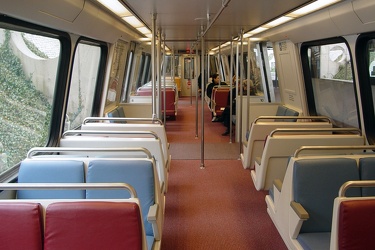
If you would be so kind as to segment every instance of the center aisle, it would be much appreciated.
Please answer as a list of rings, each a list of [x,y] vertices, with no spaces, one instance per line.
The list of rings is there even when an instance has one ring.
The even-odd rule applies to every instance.
[[[162,242],[162,250],[178,250],[187,249],[191,250],[210,249],[240,250],[257,249],[287,249],[266,211],[266,204],[264,199],[266,192],[256,191],[252,182],[249,170],[243,169],[239,156],[239,145],[235,143],[229,143],[229,136],[221,136],[225,128],[221,123],[211,122],[211,116],[207,108],[205,112],[205,169],[200,169],[200,145],[201,141],[200,134],[200,112],[199,116],[199,138],[195,140],[195,116],[196,108],[190,105],[190,98],[180,98],[177,117],[175,121],[167,121],[166,128],[172,156],[171,168],[169,174],[168,192],[166,196],[165,221]]]

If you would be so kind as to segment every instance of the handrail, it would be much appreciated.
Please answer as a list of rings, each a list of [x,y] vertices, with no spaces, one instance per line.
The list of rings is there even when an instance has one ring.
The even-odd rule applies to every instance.
[[[360,129],[356,128],[279,128],[272,131],[269,136],[271,137],[275,134],[279,133],[279,132],[283,133],[306,132],[356,132],[360,135],[362,135],[362,133]]]
[[[323,120],[327,121],[332,124],[332,119],[328,117],[324,116],[259,116],[254,120],[254,124],[255,123],[259,120],[265,119],[263,120],[268,120],[273,119],[271,120],[286,119],[298,119],[296,120],[302,119],[319,120]]]
[[[144,153],[147,158],[148,159],[152,159],[153,157],[149,150],[145,148],[141,147],[137,148],[86,148],[64,147],[35,147],[31,149],[30,149],[27,154],[27,158],[30,159],[32,158],[34,154],[39,153],[48,153],[69,152],[104,152],[140,152]]]
[[[300,153],[303,151],[308,150],[314,151],[317,150],[350,150],[354,149],[361,150],[375,150],[375,146],[373,145],[365,145],[361,146],[357,145],[354,145],[350,146],[303,146],[296,150],[293,156],[293,157],[298,158]]]
[[[154,123],[158,123],[163,126],[163,122],[159,119],[149,118],[135,118],[117,117],[87,117],[83,120],[83,124],[84,124],[95,121],[149,121]]]
[[[103,135],[149,135],[155,138],[155,139],[159,139],[159,137],[155,132],[151,131],[111,131],[91,130],[68,130],[63,133],[62,137],[70,135],[98,135],[96,134]]]
[[[358,187],[375,187],[375,180],[360,180],[356,181],[348,181],[343,184],[340,188],[338,194],[339,197],[345,197],[345,193],[349,188]]]
[[[102,190],[115,189],[126,189],[130,192],[131,198],[137,198],[137,194],[135,189],[130,185],[126,183],[0,183],[0,190],[29,190],[52,189],[57,189],[59,190],[64,189],[72,190],[89,189],[93,189],[97,190],[98,189]]]

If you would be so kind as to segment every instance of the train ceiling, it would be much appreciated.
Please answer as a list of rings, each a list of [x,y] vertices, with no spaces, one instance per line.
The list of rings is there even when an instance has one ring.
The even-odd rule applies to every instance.
[[[255,28],[284,14],[314,1],[300,0],[124,0],[123,3],[131,10],[151,29],[155,17],[156,29],[165,35],[166,45],[171,49],[182,51],[189,50],[191,45],[197,41],[203,26],[207,48],[211,49],[238,36],[242,30],[245,32]]]

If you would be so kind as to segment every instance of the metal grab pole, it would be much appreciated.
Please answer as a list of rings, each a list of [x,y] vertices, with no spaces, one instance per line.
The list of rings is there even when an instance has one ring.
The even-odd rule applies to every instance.
[[[156,73],[157,79],[157,116],[160,120],[161,118],[162,113],[161,110],[162,107],[161,102],[162,101],[161,94],[161,72],[160,68],[161,62],[161,31],[159,28],[158,32],[157,55],[157,75]]]
[[[232,138],[233,136],[231,130],[232,132],[232,120],[233,120],[232,116],[233,106],[232,107],[233,99],[233,78],[232,74],[231,73],[230,83],[230,104],[229,102],[230,108],[230,124],[229,122],[230,129],[229,127],[230,135],[230,143],[232,143],[233,142]],[[230,74],[231,72],[232,73],[234,56],[233,55],[233,37],[231,43],[230,66]],[[236,77],[237,79],[237,76]]]
[[[198,139],[198,96],[199,94],[198,89],[198,85],[196,88],[195,109],[196,115],[196,126],[195,135],[195,139]],[[204,79],[203,72],[200,73],[201,77],[201,94],[202,92],[203,81]],[[198,44],[196,44],[196,55],[197,61],[199,57],[198,52]],[[198,65],[198,62],[197,63]]]
[[[241,77],[240,78],[240,100],[239,106],[240,108],[239,112],[240,114],[238,121],[239,137],[239,152],[241,155],[242,151],[242,117],[243,109],[242,105],[243,89],[243,71],[245,70],[241,70],[240,73]],[[243,30],[241,30],[240,40],[241,44],[240,69],[244,69],[243,64]],[[236,106],[237,108],[237,105]]]
[[[189,76],[188,85],[190,82],[190,104],[192,107],[192,60],[193,62],[192,58],[192,54],[191,49],[193,48],[190,48],[189,55]]]
[[[156,109],[155,96],[156,98],[156,71],[155,48],[155,43],[156,39],[155,37],[156,17],[156,13],[152,14],[152,31],[151,50],[151,55],[152,75],[152,118],[155,119],[157,118]]]
[[[251,85],[250,68],[251,44],[250,37],[248,40],[248,51],[247,56],[248,54],[247,72],[247,96],[246,113],[246,132],[245,130],[246,136],[250,128],[250,124],[249,120],[250,114],[250,95]],[[247,142],[247,139],[246,140]]]
[[[165,126],[166,124],[166,104],[165,106],[166,102],[166,50],[165,37],[165,33],[163,36],[163,68],[163,80],[164,90],[163,94],[164,106],[164,115],[163,120]]]
[[[204,98],[202,94],[201,101],[201,160],[200,169],[205,169],[204,160]],[[200,28],[202,29],[201,44],[201,71],[204,72],[204,50],[205,52],[204,43],[203,26]]]

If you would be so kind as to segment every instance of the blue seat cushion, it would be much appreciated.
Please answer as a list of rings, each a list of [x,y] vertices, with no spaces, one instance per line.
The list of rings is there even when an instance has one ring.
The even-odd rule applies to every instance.
[[[323,250],[329,250],[330,248],[330,243],[331,233],[329,232],[325,232],[323,233],[307,233],[299,234],[297,238],[297,240],[303,248],[305,250],[318,250],[316,249]]]
[[[275,188],[271,187],[268,192],[269,192],[269,195],[274,202],[274,189]]]
[[[359,161],[359,165],[360,179],[363,180],[375,180],[375,157],[372,157],[368,158],[361,158]],[[375,188],[373,187],[370,187],[366,188],[362,188],[362,196],[375,196]]]
[[[302,233],[326,232],[330,232],[331,228],[333,205],[334,198],[338,197],[338,192],[343,183],[350,180],[359,180],[359,173],[355,159],[337,158],[331,158],[329,159],[308,159],[296,161],[294,164],[293,175],[293,192],[294,200],[303,206],[309,214],[309,219],[304,222],[300,231]],[[355,195],[360,196],[360,188],[355,188],[348,190],[347,195],[350,196]]]
[[[150,236],[146,236],[147,246],[148,246],[148,250],[151,250],[153,246],[154,241],[154,237]]]
[[[145,227],[146,235],[153,235],[152,226],[147,220],[147,216],[150,206],[155,205],[155,193],[154,170],[153,165],[151,161],[139,160],[94,160],[89,162],[87,177],[87,183],[126,183],[131,185],[135,189],[140,202]],[[130,198],[130,193],[126,190],[87,190],[86,195],[87,199],[109,198],[113,199],[124,198]]]
[[[84,164],[82,161],[70,160],[33,160],[31,161],[23,161],[20,166],[18,178],[19,183],[85,183]],[[73,199],[85,199],[85,190],[19,190],[17,193],[17,198],[22,199]]]

